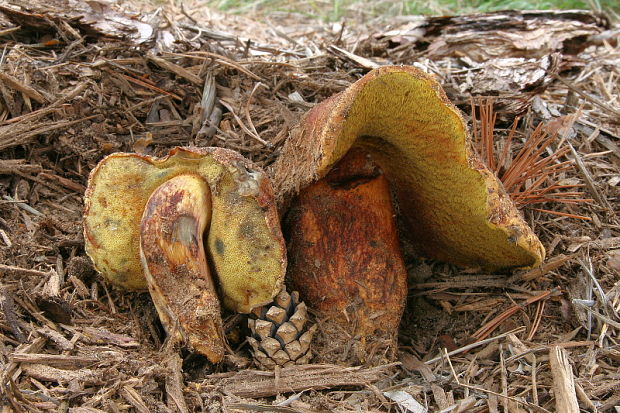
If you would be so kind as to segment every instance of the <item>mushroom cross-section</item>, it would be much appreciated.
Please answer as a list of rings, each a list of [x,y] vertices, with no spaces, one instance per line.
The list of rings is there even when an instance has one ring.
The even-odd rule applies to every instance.
[[[98,270],[112,283],[133,290],[149,288],[163,323],[169,333],[173,330],[188,340],[191,346],[217,362],[223,352],[202,341],[213,335],[220,336],[215,341],[223,342],[217,289],[221,292],[222,303],[229,309],[240,312],[249,312],[255,307],[269,303],[282,287],[286,264],[286,252],[271,186],[264,172],[236,152],[220,148],[174,148],[167,157],[159,159],[135,154],[117,153],[104,158],[91,173],[85,197],[84,229],[86,250]],[[213,271],[215,280],[210,279]]]

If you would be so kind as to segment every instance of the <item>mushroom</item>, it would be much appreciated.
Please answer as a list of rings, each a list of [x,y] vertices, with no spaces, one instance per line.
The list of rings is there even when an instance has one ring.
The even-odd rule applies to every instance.
[[[85,197],[84,230],[86,251],[99,271],[113,284],[132,290],[149,289],[163,325],[169,334],[185,341],[196,351],[205,355],[214,363],[223,357],[224,342],[218,295],[219,289],[224,306],[231,310],[246,313],[256,307],[270,303],[282,287],[286,265],[286,251],[270,182],[264,172],[236,152],[221,148],[174,148],[168,156],[160,159],[130,153],[115,153],[103,159],[91,173]]]
[[[389,66],[375,69],[343,91],[319,104],[309,111],[287,141],[273,168],[274,185],[282,206],[294,205],[286,220],[286,230],[289,234],[289,266],[287,276],[302,295],[309,307],[317,310],[319,317],[334,321],[334,330],[347,331],[347,337],[356,337],[361,344],[376,333],[397,327],[406,293],[386,290],[390,284],[381,278],[391,275],[357,265],[332,265],[334,260],[353,261],[367,253],[372,254],[367,244],[376,241],[371,233],[365,241],[356,238],[359,233],[341,228],[334,232],[325,224],[329,218],[314,219],[317,198],[321,196],[325,211],[336,216],[349,216],[351,209],[360,208],[358,216],[381,213],[362,209],[383,207],[364,201],[358,204],[350,197],[349,204],[343,206],[340,201],[345,195],[335,192],[329,184],[331,174],[350,150],[363,151],[378,165],[390,184],[398,211],[405,225],[403,233],[419,255],[466,267],[494,271],[537,266],[544,258],[544,248],[513,203],[494,174],[481,162],[472,149],[469,134],[462,116],[433,77],[413,67]],[[315,234],[342,238],[338,243],[347,246],[350,257],[334,257],[329,250],[316,247],[324,239]],[[391,313],[392,320],[386,324],[373,297],[381,297],[385,302],[383,310]],[[355,180],[358,173],[349,165],[342,181]],[[368,319],[369,309],[375,309],[375,323],[359,322]],[[397,254],[389,249],[377,252],[397,259]],[[378,200],[386,190],[377,187],[374,197]],[[398,298],[399,304],[390,304],[394,293]],[[363,361],[365,356],[362,350],[357,359]],[[373,200],[373,194],[367,194],[364,199]],[[334,346],[334,338],[325,340]],[[343,288],[346,283],[357,285]],[[397,288],[406,291],[402,283]]]

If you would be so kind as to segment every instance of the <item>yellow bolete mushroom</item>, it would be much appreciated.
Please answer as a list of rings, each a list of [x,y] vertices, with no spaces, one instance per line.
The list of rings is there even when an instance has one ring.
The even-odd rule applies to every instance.
[[[117,153],[104,158],[91,173],[85,197],[84,231],[86,251],[99,271],[112,283],[132,290],[149,289],[163,324],[167,331],[185,339],[193,349],[205,355],[212,361],[219,361],[224,353],[218,290],[226,307],[234,311],[247,312],[258,306],[268,304],[281,289],[286,266],[286,253],[271,185],[264,172],[236,152],[220,148],[174,148],[167,157],[159,159],[135,154]],[[217,281],[211,278],[212,271]]]
[[[287,275],[298,289],[308,285],[302,298],[324,318],[337,321],[337,327],[362,340],[383,329],[385,322],[378,307],[373,315],[379,321],[371,325],[359,320],[368,320],[367,308],[375,308],[368,297],[383,297],[386,311],[403,308],[403,304],[392,304],[386,282],[376,280],[384,275],[370,270],[360,276],[360,265],[331,265],[336,260],[347,261],[364,254],[352,253],[350,257],[335,257],[326,249],[317,247],[323,240],[315,234],[343,238],[338,242],[351,251],[370,251],[369,243],[378,241],[374,237],[360,238],[357,231],[329,230],[326,217],[316,218],[317,189],[321,192],[323,209],[336,216],[348,216],[352,208],[373,208],[371,202],[357,204],[352,199],[347,206],[335,206],[344,195],[336,192],[330,202],[329,175],[352,149],[366,152],[380,167],[391,186],[398,211],[405,224],[404,233],[419,255],[466,267],[494,271],[537,266],[544,258],[544,249],[493,173],[480,161],[473,151],[466,125],[458,109],[450,102],[435,78],[415,68],[393,66],[373,70],[344,91],[321,103],[308,112],[286,143],[273,169],[274,184],[283,206],[299,193],[287,222],[290,261]],[[348,180],[355,180],[356,172],[347,166]],[[356,283],[357,287],[342,288],[343,282]],[[358,216],[374,214],[378,211],[360,211]],[[398,315],[388,325],[398,325]],[[383,196],[378,188],[374,200]],[[340,301],[333,298],[338,294],[344,295]],[[404,294],[397,292],[399,299],[404,301]],[[364,199],[373,199],[373,195],[367,194]],[[326,299],[334,305],[323,305]],[[314,183],[324,178],[327,183]],[[346,297],[352,290],[357,295]],[[362,304],[352,306],[356,300]]]

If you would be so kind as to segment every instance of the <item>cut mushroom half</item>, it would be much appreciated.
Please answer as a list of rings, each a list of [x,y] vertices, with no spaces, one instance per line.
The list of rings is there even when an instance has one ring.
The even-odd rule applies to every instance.
[[[286,265],[286,251],[270,182],[264,172],[236,152],[220,148],[174,148],[168,156],[160,159],[135,154],[117,153],[104,158],[91,173],[85,197],[84,229],[86,250],[98,270],[113,284],[133,290],[149,289],[163,324],[168,332],[184,339],[196,351],[206,355],[212,361],[219,361],[223,353],[223,339],[218,292],[224,306],[234,311],[247,313],[256,307],[270,303],[282,287]]]
[[[142,264],[149,290],[161,320],[169,334],[176,334],[181,341],[188,342],[195,351],[207,356],[211,361],[220,361],[224,353],[224,338],[219,301],[214,283],[211,277],[203,244],[203,235],[208,228],[211,218],[211,196],[209,187],[204,180],[195,175],[179,175],[163,183],[151,194],[144,211],[141,223],[140,251]]]

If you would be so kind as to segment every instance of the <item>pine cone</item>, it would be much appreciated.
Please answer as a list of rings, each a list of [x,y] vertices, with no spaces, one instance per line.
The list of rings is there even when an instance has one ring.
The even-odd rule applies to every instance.
[[[248,325],[253,335],[248,338],[256,364],[261,368],[270,370],[278,366],[284,367],[296,364],[307,364],[311,357],[310,344],[317,327],[315,324],[308,328],[307,308],[305,303],[299,301],[299,295],[296,291],[289,294],[284,287],[281,292],[276,296],[273,303],[253,310],[248,321]]]

